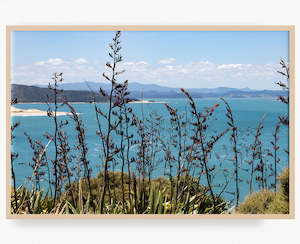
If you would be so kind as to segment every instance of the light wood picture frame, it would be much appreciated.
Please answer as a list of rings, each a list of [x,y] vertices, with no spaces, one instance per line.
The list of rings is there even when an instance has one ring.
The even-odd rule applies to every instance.
[[[42,219],[81,218],[113,218],[117,219],[124,218],[186,218],[194,219],[192,218],[225,219],[235,219],[239,218],[248,219],[291,219],[295,218],[295,31],[294,26],[273,26],[254,25],[248,26],[244,25],[238,26],[233,25],[231,26],[214,25],[206,26],[181,25],[175,26],[176,25],[148,26],[145,25],[141,26],[118,26],[108,25],[104,26],[90,25],[56,25],[50,26],[42,25],[44,26],[34,25],[19,25],[17,26],[7,26],[6,29],[6,103],[7,101],[6,110],[6,117],[7,121],[6,134],[7,149],[6,162],[6,218],[11,219]],[[145,210],[145,214],[133,214],[129,210],[127,214],[108,214],[88,213],[84,214],[79,212],[76,214],[67,214],[61,209],[65,206],[61,205],[57,211],[48,213],[46,209],[44,213],[34,214],[26,214],[24,209],[23,214],[16,214],[12,213],[13,191],[14,191],[12,187],[11,162],[12,153],[11,146],[12,141],[11,134],[11,129],[12,121],[11,117],[12,113],[11,109],[12,93],[11,87],[13,78],[12,72],[14,59],[13,58],[17,51],[12,48],[14,48],[13,39],[13,33],[18,32],[74,32],[95,32],[108,31],[119,32],[117,31],[126,32],[176,32],[180,33],[191,32],[253,32],[288,32],[288,46],[283,48],[288,48],[288,60],[287,60],[289,71],[288,98],[289,96],[288,109],[288,138],[287,142],[289,147],[287,150],[289,154],[288,157],[289,161],[287,165],[289,178],[288,185],[289,192],[288,207],[289,211],[285,214],[264,213],[264,214],[259,213],[255,214],[232,213],[224,210],[222,213],[200,214],[184,214],[179,211],[179,213],[174,210],[174,212],[166,214],[154,214]],[[169,116],[177,116],[177,110],[171,106],[169,108],[167,103],[165,103],[161,106],[166,106],[164,113]],[[161,203],[164,209],[167,203],[171,205],[171,210],[174,203],[170,201],[172,200]],[[174,180],[174,190],[176,193],[176,176],[176,172],[173,178],[172,173],[171,175],[172,180]],[[214,105],[213,102],[209,108],[213,112],[219,105]],[[213,205],[214,212],[216,207],[215,199],[213,197]],[[146,196],[150,199],[151,189],[153,188],[148,187],[149,195]],[[189,99],[188,89],[183,90]],[[60,78],[59,74],[55,74],[55,79],[59,80]],[[72,116],[72,111],[70,110],[66,115]],[[106,66],[111,69],[111,63],[107,63]],[[129,193],[129,198],[136,194],[136,193]],[[88,202],[89,197],[87,198],[81,198]],[[206,187],[205,191],[209,192],[209,187]],[[126,80],[126,74],[121,80]],[[276,79],[269,82],[279,82]],[[53,117],[54,111],[50,111],[51,109],[47,112],[51,112]],[[20,157],[22,156],[22,152],[18,152]],[[68,211],[72,212],[71,207],[69,207]],[[172,182],[171,184],[171,193],[173,188]],[[274,145],[275,151],[279,150]],[[270,184],[270,191],[272,191],[271,182]],[[226,111],[230,111],[230,105]],[[278,61],[278,64],[281,57],[278,57]],[[182,165],[178,168],[185,168]],[[73,116],[76,116],[76,112],[74,112]],[[84,134],[84,130],[79,132]],[[189,195],[189,201],[191,201],[191,197]],[[108,43],[103,43],[107,46],[108,46]],[[277,140],[275,134],[275,143]],[[195,93],[191,93],[192,97]],[[135,178],[139,181],[139,177]],[[75,193],[79,195],[83,193]],[[154,48],[152,47],[144,47],[147,48]],[[102,65],[105,66],[105,61]],[[27,148],[30,148],[29,143]],[[203,171],[207,172],[209,169]],[[234,169],[232,174],[234,176]],[[21,205],[21,199],[19,199],[20,203]],[[67,206],[66,202],[63,204]],[[36,60],[37,63],[40,60]],[[41,151],[44,148],[40,148]],[[179,189],[181,183],[179,183]],[[197,197],[192,199],[198,199]],[[202,118],[200,115],[199,119]],[[49,82],[51,78],[49,77]],[[276,123],[274,127],[275,130]],[[50,141],[55,139],[50,139]],[[133,182],[132,184],[137,184]]]

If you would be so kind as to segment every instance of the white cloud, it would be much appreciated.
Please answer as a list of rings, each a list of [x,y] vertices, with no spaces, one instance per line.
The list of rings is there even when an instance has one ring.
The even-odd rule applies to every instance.
[[[52,76],[54,72],[63,72],[66,81],[71,82],[83,81],[87,79],[91,79],[95,80],[96,76],[99,76],[98,71],[93,65],[88,65],[88,61],[83,58],[78,58],[71,61],[60,58],[52,58],[42,61],[38,61],[31,65],[26,65],[13,68],[12,74],[13,82],[21,84],[46,84],[50,81]]]
[[[170,64],[175,62],[177,60],[174,58],[166,58],[168,59],[163,59],[159,60],[159,63],[162,64]]]
[[[122,64],[126,66],[129,65],[134,65],[136,63],[132,62],[126,62]]]
[[[74,62],[80,64],[84,64],[88,63],[86,59],[82,58],[78,58],[74,60]]]
[[[137,65],[148,65],[148,62],[144,61],[140,61],[135,64]]]
[[[45,61],[39,61],[35,63],[35,65],[39,65],[38,66],[46,64],[45,63]]]
[[[221,69],[226,69],[224,70],[229,69],[227,70],[238,69],[248,68],[252,67],[252,64],[224,64],[220,65],[216,68]]]
[[[123,66],[121,65],[126,66],[135,66],[148,65],[149,63],[145,61],[132,62],[130,61],[131,62],[126,62],[122,64],[119,65]]]
[[[168,65],[164,67],[166,68],[166,69],[170,71],[173,71],[174,70],[174,66]]]
[[[216,64],[208,60],[176,64],[153,64],[143,61],[130,61],[118,64],[118,71],[125,70],[126,72],[120,76],[120,80],[127,79],[132,82],[148,83],[154,83],[167,86],[191,88],[212,87],[224,86],[240,88],[247,87],[257,89],[278,89],[274,83],[282,78],[276,71],[281,69],[279,65],[270,63],[258,65],[236,63],[238,64]],[[105,71],[109,75],[110,70],[105,67],[105,63],[101,66],[89,62],[83,58],[78,58],[72,61],[67,61],[60,58],[53,58],[45,61],[39,61],[31,65],[15,67],[12,72],[12,78],[14,83],[27,84],[47,84],[51,79],[53,72],[63,72],[65,82],[81,82],[85,80],[96,81],[100,82],[104,81],[101,74]]]
[[[45,65],[61,65],[64,61],[60,58],[50,58],[52,59],[48,59],[47,61],[39,61],[34,64],[40,66]]]
[[[126,70],[126,75],[131,74],[143,74],[144,72],[148,72],[149,67],[149,63],[145,61],[132,62],[130,61],[131,62],[126,62],[122,64],[122,63],[118,66],[120,70]]]

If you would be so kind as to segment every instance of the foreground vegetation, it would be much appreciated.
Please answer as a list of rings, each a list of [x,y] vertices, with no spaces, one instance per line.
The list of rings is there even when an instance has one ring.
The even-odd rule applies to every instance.
[[[205,192],[205,188],[197,183],[195,180],[190,181],[190,193],[180,197],[180,201],[175,204],[172,200],[172,195],[174,191],[174,184],[170,185],[168,180],[161,177],[157,179],[152,180],[150,189],[147,187],[145,195],[141,192],[142,188],[139,179],[132,184],[134,201],[131,201],[127,196],[124,205],[122,201],[121,174],[109,172],[109,175],[115,179],[110,186],[112,196],[111,200],[105,203],[104,214],[213,214],[213,202],[210,196]],[[54,199],[49,192],[30,190],[22,185],[16,191],[18,209],[14,210],[16,206],[14,199],[15,193],[13,188],[11,194],[11,213],[20,214],[100,214],[100,201],[94,200],[95,210],[90,203],[90,196],[89,192],[86,188],[87,184],[83,181],[66,186],[65,192],[54,204]],[[272,190],[263,190],[250,195],[242,202],[238,208],[234,210],[230,210],[227,202],[219,196],[217,200],[217,214],[235,213],[242,214],[289,214],[289,180],[288,169],[285,169],[279,177],[280,183],[280,189],[277,194]],[[101,193],[98,191],[103,187],[104,181],[102,172],[97,178],[92,178],[91,180],[93,199],[100,199]],[[128,174],[124,174],[125,182],[129,182]],[[75,195],[71,196],[72,189]],[[128,196],[128,187],[126,190]]]
[[[172,199],[172,194],[174,194],[174,186],[170,185],[168,180],[161,178],[152,180],[150,189],[147,187],[144,193],[140,179],[135,180],[132,185],[133,202],[127,196],[124,203],[122,202],[121,173],[115,173],[113,177],[111,171],[108,175],[114,178],[114,182],[110,184],[111,194],[111,199],[105,203],[103,214],[206,214],[213,213],[213,202],[210,196],[205,193],[205,188],[201,186],[194,180],[190,180],[189,193],[180,197],[176,204]],[[96,178],[92,178],[91,182],[93,198],[86,188],[87,185],[85,180],[66,186],[66,191],[55,202],[49,191],[45,194],[43,190],[39,191],[31,190],[23,186],[19,187],[16,192],[18,209],[14,210],[17,204],[12,200],[12,213],[23,214],[85,214],[100,213],[101,199],[101,194],[99,191],[104,184],[104,178],[102,173]],[[226,202],[218,196],[216,211],[220,214],[226,210]],[[128,174],[124,174],[125,181],[128,181]],[[72,188],[76,194],[70,195]],[[14,192],[12,189],[12,199],[14,198]],[[95,199],[91,205],[91,198]]]
[[[268,205],[267,210],[276,213],[286,212],[286,208],[270,206],[285,196],[282,189],[278,192],[277,187],[278,183],[279,143],[278,135],[281,125],[288,125],[288,115],[279,116],[278,122],[274,127],[274,140],[270,142],[271,149],[265,147],[260,138],[263,132],[263,124],[265,116],[259,121],[253,135],[253,143],[249,145],[240,145],[239,129],[236,125],[234,115],[229,103],[225,99],[207,108],[199,108],[188,91],[181,89],[188,102],[188,109],[183,113],[165,103],[165,107],[170,119],[166,121],[154,111],[148,117],[143,114],[139,117],[128,104],[132,101],[129,97],[128,81],[118,82],[118,77],[125,72],[117,69],[118,65],[122,61],[120,39],[121,32],[116,32],[110,47],[109,57],[112,61],[105,64],[111,75],[103,73],[103,77],[112,85],[108,92],[100,88],[99,92],[108,102],[108,108],[104,111],[97,103],[97,94],[91,91],[90,102],[94,107],[97,130],[100,146],[99,163],[101,167],[96,178],[92,178],[92,171],[88,157],[89,148],[86,142],[86,129],[79,115],[63,94],[65,93],[59,88],[59,83],[63,81],[63,73],[55,73],[49,86],[48,107],[48,117],[53,123],[53,131],[44,135],[45,142],[35,139],[25,132],[26,138],[33,153],[32,161],[28,163],[32,170],[32,176],[28,178],[28,184],[17,188],[16,184],[15,163],[19,155],[17,152],[11,152],[11,173],[12,179],[11,212],[15,214],[47,214],[51,213],[72,214],[194,214],[213,214],[230,213],[230,209],[234,203],[240,213],[259,213],[263,211],[251,207],[251,203],[259,208],[260,204]],[[230,150],[227,156],[233,165],[225,169],[214,147],[225,135],[229,136]],[[240,182],[244,180],[240,178],[240,171],[243,161],[247,162],[248,178],[250,197],[240,206]],[[216,119],[213,115],[222,102],[226,108],[227,127],[221,131],[215,131],[211,122]],[[60,106],[68,109],[71,115],[66,119],[59,119],[57,113]],[[76,135],[76,143],[71,145],[65,127],[71,125],[74,129],[71,135]],[[231,192],[232,200],[226,202],[223,196],[232,181],[235,189]],[[18,122],[11,125],[12,143],[15,138],[14,131],[20,125]],[[242,160],[242,151],[245,146],[250,152],[247,160]],[[283,75],[289,78],[289,69],[282,60]],[[47,152],[49,144],[54,146],[55,152],[49,159]],[[161,169],[161,178],[153,179],[154,169]],[[222,174],[224,181],[218,185],[215,181],[217,174]],[[42,189],[45,184],[49,185],[47,194]],[[288,103],[288,98],[280,97],[281,102]],[[262,193],[252,192],[258,187]],[[278,84],[288,90],[282,82]],[[134,145],[138,150],[131,150]],[[120,172],[115,171],[118,166]],[[12,104],[17,102],[16,98]]]
[[[280,188],[278,193],[271,191],[267,190],[263,190],[259,192],[255,192],[253,195],[249,195],[245,200],[240,206],[237,212],[243,214],[289,214],[289,173],[287,168],[279,175],[280,184]]]

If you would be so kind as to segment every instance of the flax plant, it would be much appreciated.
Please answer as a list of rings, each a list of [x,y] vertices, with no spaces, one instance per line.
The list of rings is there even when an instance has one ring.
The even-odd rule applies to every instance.
[[[280,161],[280,159],[278,156],[279,144],[278,146],[279,137],[280,136],[278,136],[281,124],[284,124],[286,119],[286,115],[282,117],[278,116],[279,120],[276,125],[275,130],[273,134],[273,141],[270,142],[272,146],[273,150],[273,153],[268,154],[273,157],[274,161],[273,166],[274,164],[274,170],[273,174],[274,177],[273,184],[270,185],[274,188],[275,194],[277,191],[277,166]]]
[[[58,84],[62,82],[63,82],[63,73],[59,73],[59,74],[55,72],[52,78],[53,82],[53,86],[50,82],[48,85],[49,90],[53,92],[53,97],[48,96],[48,104],[47,102],[48,108],[48,112],[47,110],[48,117],[50,117],[53,119],[54,127],[53,141],[55,149],[55,155],[53,160],[52,161],[54,172],[53,171],[54,177],[54,206],[58,192],[59,185],[58,178],[58,144],[57,137],[59,128],[57,114],[58,109],[59,105],[59,95],[61,95],[62,91],[58,88]],[[55,103],[54,104],[54,111],[51,107],[49,103],[51,102]]]
[[[19,156],[19,154],[14,152],[11,152],[11,175],[13,183],[13,190],[14,204],[12,204],[12,206],[15,214],[18,208],[18,204],[16,188],[16,176],[14,168],[14,162]],[[16,122],[12,124],[11,129],[11,139],[12,143],[14,138],[15,140],[15,135],[13,133],[16,128],[20,125],[20,122]]]
[[[112,42],[109,46],[111,50],[109,53],[110,58],[112,59],[112,63],[108,62],[106,63],[106,67],[110,68],[111,74],[110,78],[103,72],[103,76],[107,81],[111,83],[111,87],[108,95],[109,101],[108,105],[109,107],[107,114],[104,114],[99,108],[97,111],[106,121],[107,131],[100,136],[103,141],[105,149],[104,150],[105,155],[104,160],[104,185],[101,200],[100,208],[100,212],[103,213],[104,206],[106,193],[109,187],[109,180],[108,175],[109,163],[113,161],[114,156],[120,151],[112,141],[111,134],[116,128],[118,126],[113,124],[112,116],[113,109],[118,106],[119,102],[115,100],[115,92],[117,88],[120,84],[117,83],[117,77],[125,71],[118,71],[117,68],[118,63],[122,62],[122,57],[120,53],[121,47],[120,43],[120,38],[121,32],[117,31],[114,37]]]
[[[85,133],[86,130],[83,124],[82,120],[80,120],[78,115],[72,105],[66,101],[64,101],[64,103],[69,109],[71,113],[71,117],[73,120],[75,124],[75,128],[77,132],[77,139],[78,144],[75,148],[80,152],[78,160],[78,169],[79,171],[82,163],[84,170],[84,177],[87,181],[88,185],[89,194],[91,206],[93,206],[95,212],[94,200],[92,192],[91,183],[91,174],[92,170],[89,166],[89,161],[87,158],[88,149],[85,138],[86,138]],[[81,182],[81,175],[79,175],[80,179]]]
[[[44,146],[40,141],[36,140],[33,140],[25,131],[24,135],[26,136],[31,148],[33,151],[32,163],[31,161],[28,165],[33,169],[33,173],[31,177],[29,177],[30,181],[34,183],[34,190],[38,190],[39,191],[41,190],[40,183],[42,179],[41,179],[45,174],[44,168],[48,162],[47,160],[46,151],[48,145]]]
[[[167,104],[165,104],[165,105],[168,110],[171,117],[170,122],[174,125],[172,129],[174,129],[175,130],[177,134],[176,136],[177,140],[174,145],[176,148],[178,145],[177,166],[176,182],[175,201],[175,205],[177,205],[179,190],[180,180],[181,174],[183,170],[183,166],[182,161],[183,163],[182,156],[182,140],[183,134],[182,129],[182,125],[184,125],[184,122],[181,121],[181,116],[179,116],[177,111]]]
[[[250,195],[252,194],[253,190],[253,179],[255,172],[256,168],[255,165],[256,159],[259,159],[261,161],[259,162],[260,164],[262,160],[261,153],[261,149],[262,143],[260,140],[261,132],[264,126],[263,125],[263,120],[265,119],[265,115],[264,115],[259,122],[257,127],[255,135],[253,144],[251,145],[252,153],[252,158],[249,163],[251,167],[250,175],[249,188]]]
[[[213,149],[215,143],[223,137],[228,131],[233,128],[228,128],[219,134],[213,136],[207,137],[206,133],[208,126],[208,120],[213,114],[215,110],[219,105],[218,103],[211,107],[207,109],[204,113],[198,112],[196,105],[193,99],[189,93],[181,87],[181,91],[186,95],[190,102],[191,112],[195,119],[190,123],[194,128],[194,134],[192,137],[193,142],[191,148],[192,151],[197,152],[197,148],[199,147],[201,151],[200,157],[195,154],[195,159],[199,160],[200,166],[204,168],[204,173],[206,177],[206,181],[209,192],[213,201],[213,213],[216,213],[217,202],[216,199],[212,184],[212,173],[215,169],[215,165],[210,166],[208,161],[209,155]]]
[[[68,141],[68,137],[63,127],[69,124],[68,120],[64,120],[66,121],[60,121],[59,128],[60,129],[58,133],[58,143],[59,141],[58,148],[58,154],[59,170],[59,174],[61,182],[60,187],[64,186],[66,181],[68,185],[71,185],[72,181],[73,174],[72,169],[76,168],[72,166],[73,158],[75,158],[75,156],[71,154],[71,148]],[[76,206],[73,190],[70,188],[71,189],[67,189],[70,193],[73,205],[74,206]]]
[[[226,116],[229,120],[230,121],[226,123],[232,128],[231,138],[233,142],[234,161],[234,167],[235,167],[234,171],[235,179],[236,203],[237,208],[239,204],[239,180],[240,182],[239,175],[239,169],[238,158],[237,139],[238,135],[237,133],[237,129],[231,108],[227,101],[223,98],[220,99],[224,102],[227,111]]]

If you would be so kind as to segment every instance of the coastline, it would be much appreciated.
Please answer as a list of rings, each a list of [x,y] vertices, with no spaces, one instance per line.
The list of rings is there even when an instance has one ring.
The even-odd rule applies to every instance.
[[[142,100],[139,100],[130,102],[128,103],[167,103],[164,101],[158,101]],[[18,104],[45,104],[45,102],[18,102]],[[90,102],[70,102],[70,104],[90,104]],[[95,102],[98,104],[106,104],[109,102]]]
[[[48,116],[48,115],[47,111],[40,110],[36,109],[23,109],[17,108],[13,106],[11,106],[11,116]],[[68,112],[57,112],[57,116],[69,115],[72,113]]]
[[[138,100],[140,101],[135,101],[129,102],[130,104],[143,103],[167,103],[164,101],[156,101],[142,100]]]

